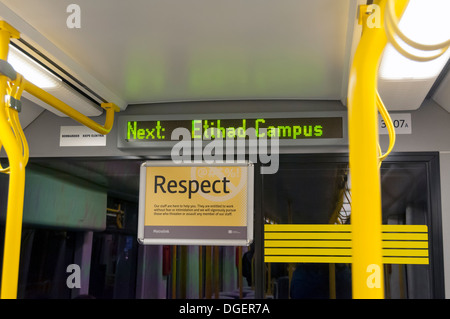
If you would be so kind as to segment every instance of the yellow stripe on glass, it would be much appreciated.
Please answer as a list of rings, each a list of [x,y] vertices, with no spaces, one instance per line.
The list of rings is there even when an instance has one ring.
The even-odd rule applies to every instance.
[[[293,224],[283,225],[273,225],[267,224],[264,228],[264,250],[265,262],[304,263],[353,263],[352,225],[297,225]],[[428,230],[426,225],[382,225],[382,264],[429,264],[428,245]]]
[[[6,216],[0,298],[5,299],[15,299],[17,295],[17,290],[19,271],[23,209],[23,203],[25,183],[25,169],[29,155],[27,143],[18,119],[17,111],[10,108],[11,97],[19,101],[24,90],[38,98],[82,124],[101,134],[109,134],[114,122],[114,113],[121,110],[113,103],[102,103],[101,107],[106,110],[106,117],[104,125],[99,124],[30,82],[20,74],[0,74],[0,148],[4,146],[10,167],[5,169],[0,166],[0,172],[9,174],[8,202]],[[4,21],[0,21],[0,60],[7,64],[10,38],[20,38],[20,32]]]

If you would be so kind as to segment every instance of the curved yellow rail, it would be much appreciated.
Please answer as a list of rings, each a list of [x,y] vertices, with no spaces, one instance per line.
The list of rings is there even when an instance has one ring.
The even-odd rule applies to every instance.
[[[349,141],[349,149],[350,171],[352,178],[352,235],[353,251],[352,276],[353,298],[360,299],[379,299],[384,298],[384,287],[382,255],[381,221],[381,196],[379,172],[379,162],[377,96],[377,87],[378,67],[384,49],[387,43],[386,33],[382,23],[377,27],[368,27],[367,20],[369,13],[361,11],[363,30],[362,36],[356,51],[350,72],[348,93]],[[408,4],[407,0],[395,1],[396,15],[400,16]],[[382,13],[386,9],[386,0],[375,1]],[[383,19],[383,13],[379,16]]]
[[[24,90],[48,104],[50,105],[59,111],[67,115],[73,119],[97,132],[101,134],[105,135],[109,133],[113,125],[114,119],[114,113],[120,110],[114,103],[104,103],[100,106],[106,110],[106,119],[104,125],[99,124],[94,121],[71,107],[65,103],[25,79],[25,86]]]
[[[383,119],[385,121],[389,136],[389,143],[388,150],[383,155],[380,148],[379,153],[380,153],[379,158],[379,166],[381,166],[382,161],[387,158],[387,157],[391,152],[392,151],[395,144],[396,136],[394,126],[391,117],[390,117],[386,108],[380,97],[379,93],[377,91],[376,96],[376,102],[377,108]]]
[[[1,288],[1,299],[17,299],[17,289],[19,270],[23,209],[23,205],[25,182],[25,167],[28,161],[28,145],[19,121],[17,110],[10,107],[10,103],[15,100],[20,100],[21,95],[24,90],[38,98],[82,124],[101,134],[109,134],[114,122],[114,114],[120,110],[114,103],[102,103],[102,108],[106,110],[106,117],[104,125],[99,124],[84,115],[50,94],[31,83],[17,73],[16,79],[10,79],[5,75],[0,74],[0,147],[4,147],[7,154],[10,166],[6,168],[0,167],[0,172],[9,174],[8,204],[7,209],[4,243],[3,262]],[[19,32],[4,21],[0,21],[0,60],[7,60],[10,38],[20,38]]]
[[[384,25],[386,29],[386,34],[390,43],[394,46],[396,50],[409,59],[421,62],[430,61],[435,59],[439,57],[444,54],[450,45],[450,39],[443,42],[430,45],[427,45],[416,42],[406,36],[400,29],[398,25],[399,20],[394,13],[395,9],[393,0],[387,0],[386,8],[384,16],[385,20]],[[414,49],[422,51],[434,52],[433,55],[427,56],[419,56],[410,52],[401,46],[396,39],[396,37],[403,41],[406,45]]]
[[[0,135],[2,144],[7,154],[10,163],[9,172],[9,185],[7,213],[5,231],[5,242],[3,255],[2,284],[1,298],[16,298],[17,290],[17,284],[19,265],[22,222],[23,199],[25,183],[25,165],[22,147],[17,141],[17,137],[13,132],[8,111],[9,106],[5,98],[8,88],[8,79],[5,75],[0,75]],[[0,59],[7,60],[10,38],[13,37],[18,38],[18,31],[5,23],[0,24]]]
[[[354,298],[383,298],[384,294],[383,281],[383,270],[381,262],[381,202],[379,172],[379,166],[392,150],[395,143],[395,130],[390,117],[377,91],[378,68],[381,56],[388,41],[404,56],[415,61],[430,61],[442,55],[450,47],[450,40],[431,45],[423,45],[408,38],[403,34],[398,26],[399,19],[408,5],[409,0],[379,0],[374,3],[380,11],[380,27],[370,27],[367,21],[370,12],[364,12],[369,6],[361,6],[359,22],[363,24],[363,33],[354,58],[350,73],[348,95],[350,168],[352,179],[352,196],[353,254],[354,258],[352,270],[353,292]],[[377,119],[377,109],[387,125],[390,140],[387,152],[383,155],[378,142]],[[413,54],[399,44],[396,38],[415,49],[434,53],[425,57]]]

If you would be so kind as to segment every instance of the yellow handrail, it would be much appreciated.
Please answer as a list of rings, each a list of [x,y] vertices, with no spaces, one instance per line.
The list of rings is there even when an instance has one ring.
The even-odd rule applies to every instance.
[[[0,168],[0,172],[9,173],[9,185],[4,244],[2,276],[0,298],[5,299],[17,299],[17,289],[19,268],[23,210],[23,205],[25,182],[25,169],[28,159],[28,146],[18,118],[18,111],[10,107],[10,101],[19,100],[24,90],[45,102],[75,120],[101,134],[109,134],[114,122],[114,113],[120,110],[114,103],[102,103],[102,108],[106,110],[105,124],[101,125],[97,123],[58,99],[28,81],[19,74],[13,79],[9,79],[6,75],[0,74],[0,147],[4,146],[9,162],[9,168]],[[0,59],[6,61],[8,56],[10,38],[20,38],[20,33],[4,21],[0,21]]]
[[[392,150],[395,142],[395,131],[390,117],[377,91],[376,85],[379,62],[383,51],[388,41],[393,45],[395,49],[407,58],[417,61],[428,61],[438,58],[450,47],[450,40],[431,45],[424,45],[407,38],[398,27],[398,22],[409,2],[408,0],[379,0],[374,3],[382,13],[378,17],[383,20],[379,27],[369,27],[367,20],[369,12],[364,11],[370,6],[361,6],[359,22],[363,24],[363,33],[354,58],[350,73],[348,96],[350,168],[352,179],[352,196],[353,254],[354,258],[352,270],[353,294],[354,298],[380,298],[384,297],[383,278],[383,270],[381,266],[381,202],[379,172],[376,164],[378,160],[378,168]],[[390,140],[387,152],[382,154],[378,143],[377,118],[377,109],[387,125]],[[425,51],[439,51],[431,56],[419,56],[408,51],[399,44],[395,37],[400,38],[404,43],[415,49]],[[376,283],[370,281],[377,276]]]
[[[23,81],[23,77],[18,73],[16,80],[9,83],[7,90],[6,108],[5,109],[7,117],[14,135],[16,139],[16,143],[22,147],[22,151],[24,163],[25,167],[28,161],[29,152],[28,145],[26,140],[19,120],[18,111],[11,107],[7,107],[14,101],[19,101],[24,87]],[[3,173],[9,174],[10,168],[4,168],[0,166],[0,172]],[[1,140],[0,141],[0,148],[2,147]]]
[[[391,117],[390,117],[386,108],[380,97],[379,93],[377,91],[376,96],[376,102],[377,108],[385,122],[388,131],[389,137],[389,143],[388,150],[383,155],[380,148],[379,164],[380,166],[384,159],[386,159],[393,149],[395,143],[396,137],[394,126]]]
[[[394,4],[393,0],[388,0],[386,5],[387,5],[384,16],[385,18],[384,24],[386,29],[386,33],[390,43],[394,46],[396,50],[406,57],[412,60],[419,61],[423,62],[433,60],[439,57],[444,54],[450,45],[450,39],[443,42],[430,45],[421,44],[414,41],[406,36],[400,29],[398,25],[399,22],[393,11],[395,11]],[[399,44],[395,38],[396,36],[402,40],[406,45],[414,49],[422,51],[434,52],[434,54],[430,56],[419,56],[408,51]]]
[[[63,113],[82,124],[101,134],[105,135],[109,133],[113,125],[114,119],[114,113],[120,110],[114,103],[102,103],[101,105],[106,111],[106,117],[105,124],[101,125],[74,109],[68,105],[42,89],[30,82],[25,79],[25,91],[26,91],[36,97]]]
[[[2,282],[1,298],[16,298],[20,253],[20,246],[22,222],[23,198],[25,183],[25,166],[22,148],[17,141],[17,138],[12,129],[12,124],[8,114],[8,110],[9,106],[5,98],[8,88],[8,79],[5,75],[0,75],[0,135],[2,144],[5,149],[10,163],[9,172],[10,176],[9,181],[8,201],[5,231],[5,243],[3,255]],[[3,22],[0,26],[0,59],[7,60],[10,38],[13,37],[18,38],[19,34],[14,28]]]
[[[351,223],[353,227],[352,238],[353,248],[352,283],[353,299],[379,299],[384,298],[384,287],[381,238],[381,196],[379,172],[379,164],[377,96],[377,80],[379,63],[384,49],[387,43],[387,39],[384,27],[369,27],[367,23],[368,14],[364,10],[363,5],[360,14],[363,30],[362,36],[354,57],[350,72],[348,94],[348,116],[350,173],[352,177],[352,218]],[[396,15],[400,16],[408,4],[408,0],[400,0],[395,2],[396,8]],[[386,8],[386,0],[375,1],[382,13]],[[373,282],[369,281],[373,278],[377,279]],[[380,18],[384,18],[381,13]]]

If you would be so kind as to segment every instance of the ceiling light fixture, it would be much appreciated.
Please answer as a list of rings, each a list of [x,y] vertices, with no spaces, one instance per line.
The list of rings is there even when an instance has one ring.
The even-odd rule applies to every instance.
[[[35,85],[42,89],[53,88],[57,87],[61,85],[61,79],[57,77],[20,51],[14,47],[10,45],[9,47],[8,62],[13,66],[14,70],[22,75],[29,81]]]
[[[406,36],[417,42],[428,45],[439,43],[450,39],[450,19],[448,19],[448,13],[450,10],[450,1],[446,0],[410,0],[408,5],[399,23],[399,27]],[[437,77],[448,60],[450,56],[450,49],[440,57],[430,61],[424,62],[413,61],[405,57],[400,53],[390,44],[388,44],[383,55],[380,66],[379,73],[381,79],[391,80],[420,79],[428,79]],[[432,55],[428,52],[408,48],[413,54],[424,57]]]
[[[57,76],[16,48],[10,44],[9,48],[8,61],[12,66],[16,72],[20,73],[24,78],[38,87],[46,91],[83,114],[87,116],[98,116],[102,114],[102,111],[100,107],[91,101],[76,92],[66,84]],[[66,115],[39,99],[25,91],[24,90],[23,96],[27,99],[61,117],[68,117]]]

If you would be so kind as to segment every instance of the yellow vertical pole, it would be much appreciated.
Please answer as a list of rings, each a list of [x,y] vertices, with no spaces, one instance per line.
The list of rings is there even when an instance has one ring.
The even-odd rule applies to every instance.
[[[172,299],[176,299],[177,297],[177,253],[177,246],[175,245],[173,246],[172,247]]]
[[[213,250],[214,258],[213,264],[214,266],[214,291],[215,299],[219,299],[219,291],[220,287],[219,274],[219,262],[220,264],[219,255],[219,248],[218,246],[214,246]]]
[[[272,293],[272,288],[271,271],[271,263],[267,263],[267,295],[271,296],[273,292]]]
[[[0,298],[11,299],[17,297],[17,290],[19,267],[22,226],[23,212],[23,206],[25,183],[25,169],[28,152],[24,150],[23,141],[14,134],[11,125],[12,125],[7,112],[8,105],[5,98],[7,93],[8,81],[6,76],[0,74],[0,143],[5,149],[9,162],[9,180],[8,203],[5,231],[1,291]],[[22,89],[39,98],[84,125],[102,134],[108,134],[112,127],[114,120],[114,113],[121,110],[113,103],[102,103],[102,108],[106,109],[106,120],[103,126],[98,124],[69,106],[33,84],[23,79]],[[0,21],[0,59],[6,61],[8,56],[9,46],[11,38],[20,38],[20,33],[10,25],[4,21]],[[12,116],[17,116],[16,112]]]
[[[211,299],[212,295],[212,288],[211,275],[212,271],[211,260],[211,254],[212,250],[211,246],[206,246],[205,253],[205,299]]]
[[[179,292],[178,294],[180,299],[186,299],[187,291],[187,279],[188,257],[188,253],[187,246],[183,245],[180,247],[179,266]]]
[[[336,270],[335,263],[330,263],[329,266],[329,289],[330,299],[336,299]]]
[[[360,22],[363,28],[362,36],[354,57],[350,72],[348,95],[348,108],[349,150],[350,170],[352,178],[352,244],[353,254],[352,275],[353,299],[384,299],[384,286],[381,238],[381,195],[378,162],[378,132],[377,128],[378,118],[376,103],[377,78],[380,59],[387,42],[383,20],[383,15],[386,5],[386,0],[374,1],[371,12],[366,12],[368,6],[360,6]],[[408,1],[404,0],[395,1],[397,15],[406,8]]]
[[[242,299],[243,297],[243,279],[242,260],[242,246],[238,246],[238,253],[237,251],[238,257],[238,278],[239,294],[239,298]]]
[[[25,165],[21,145],[19,145],[11,129],[6,110],[5,96],[7,91],[7,77],[0,75],[0,138],[8,157],[10,170],[9,179],[8,205],[7,210],[5,232],[2,275],[1,299],[15,299],[17,296],[17,290],[19,267],[22,226],[24,192],[25,184]],[[11,37],[18,38],[19,32],[6,23],[2,21],[0,25],[0,59],[7,60],[10,40]]]
[[[203,297],[203,247],[201,246],[200,245],[198,249],[199,253],[199,259],[198,257],[199,265],[199,299],[202,299]]]

